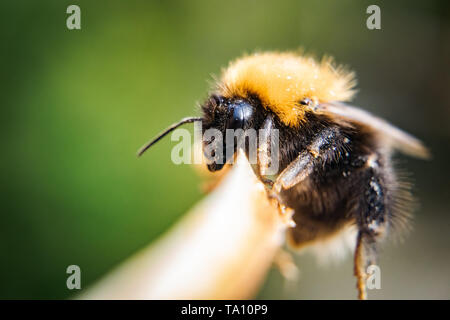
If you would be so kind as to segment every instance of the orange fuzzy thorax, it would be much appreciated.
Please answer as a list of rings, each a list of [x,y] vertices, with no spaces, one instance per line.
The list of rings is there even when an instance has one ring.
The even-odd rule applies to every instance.
[[[298,126],[304,119],[304,114],[308,107],[299,103],[303,98],[308,98],[317,103],[336,101],[348,101],[354,94],[353,88],[355,84],[354,75],[340,67],[334,68],[331,59],[323,59],[320,63],[312,58],[293,53],[283,53],[269,52],[250,55],[231,62],[228,68],[224,70],[219,88],[220,94],[228,98],[235,97],[245,98],[252,94],[256,94],[261,101],[262,105],[277,114],[281,121],[288,126]]]

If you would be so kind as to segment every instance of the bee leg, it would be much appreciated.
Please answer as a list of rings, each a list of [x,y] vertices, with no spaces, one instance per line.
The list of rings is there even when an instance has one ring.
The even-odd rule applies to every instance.
[[[368,247],[364,242],[364,240],[367,240],[362,232],[358,232],[356,246],[354,256],[354,274],[357,279],[357,283],[356,285],[358,292],[358,299],[363,300],[367,300],[367,292],[366,287],[367,275],[366,270],[367,266],[371,265],[373,263],[367,263],[369,254],[366,251]]]
[[[292,162],[283,170],[277,178],[274,184],[272,189],[274,193],[279,194],[282,189],[288,189],[294,186],[304,180],[313,170],[314,158],[309,151],[305,150]]]
[[[387,184],[384,177],[382,168],[378,166],[366,166],[355,179],[361,179],[357,184],[364,187],[356,201],[354,215],[358,228],[358,232],[354,260],[354,273],[357,279],[357,286],[359,294],[359,299],[366,299],[366,293],[367,267],[376,263],[377,253],[377,243],[384,237],[389,215],[389,202]]]
[[[272,181],[266,178],[268,171],[269,167],[271,164],[271,150],[272,152],[271,144],[272,136],[274,132],[273,129],[273,116],[269,115],[265,120],[260,131],[259,138],[258,155],[257,159],[258,163],[258,171],[259,177],[264,180],[268,180],[273,183]]]
[[[265,120],[260,131],[259,138],[259,144],[257,162],[258,160],[256,173],[258,177],[265,185],[269,187],[268,192],[269,198],[275,200],[277,204],[279,212],[289,225],[294,226],[296,225],[292,219],[293,210],[285,206],[278,195],[272,192],[274,181],[266,177],[275,173],[271,171],[278,171],[279,160],[278,156],[278,146],[274,144],[278,142],[278,132],[273,129],[273,117],[270,113]]]
[[[274,193],[279,194],[282,189],[288,189],[296,185],[307,178],[312,172],[316,163],[326,161],[330,158],[336,157],[337,153],[342,149],[345,143],[345,137],[341,134],[337,128],[325,128],[315,137],[310,145],[305,150],[301,152],[297,158],[293,161],[280,173],[275,182],[273,188]]]
[[[315,159],[313,155],[307,150],[305,150],[292,162],[282,171],[275,181],[269,194],[269,198],[274,199],[280,204],[283,203],[281,196],[281,192],[282,188],[288,189],[299,183],[303,180],[313,171],[313,167],[315,163]],[[281,204],[279,210],[283,217],[287,217],[287,222],[291,227],[295,227],[295,223],[293,219],[294,212],[291,208],[287,208],[282,205]]]
[[[280,173],[275,181],[269,194],[269,198],[276,199],[279,203],[283,203],[280,194],[282,189],[288,189],[296,185],[308,177],[313,171],[316,164],[327,161],[329,159],[335,157],[344,144],[345,138],[339,131],[337,128],[330,127],[332,128],[326,128],[319,132],[308,147],[300,153],[298,157],[293,161]],[[281,206],[281,213],[288,218],[288,223],[294,227],[295,223],[292,218],[294,213],[292,209]]]

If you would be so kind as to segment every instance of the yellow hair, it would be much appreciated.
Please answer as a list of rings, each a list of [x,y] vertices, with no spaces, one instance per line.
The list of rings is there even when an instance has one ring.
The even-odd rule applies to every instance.
[[[273,111],[283,123],[289,126],[298,126],[304,119],[304,115],[308,107],[298,103],[304,98],[308,98],[317,103],[333,101],[346,101],[352,98],[355,92],[353,88],[355,84],[354,74],[341,67],[335,67],[331,58],[324,58],[320,63],[311,57],[290,52],[284,53],[270,52],[249,55],[231,62],[228,68],[223,71],[221,81],[218,86],[219,93],[228,98],[235,97],[245,98],[252,94],[256,94],[264,107]]]

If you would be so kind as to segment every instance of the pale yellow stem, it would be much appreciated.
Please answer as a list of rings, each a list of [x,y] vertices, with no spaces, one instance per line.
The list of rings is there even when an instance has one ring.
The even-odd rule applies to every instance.
[[[79,297],[83,299],[244,299],[253,297],[262,283],[278,250],[284,241],[284,234],[287,227],[286,219],[281,218],[276,206],[268,200],[263,186],[256,178],[245,156],[240,153],[235,164],[217,188],[185,215],[183,219],[179,222],[161,238],[151,245],[134,255]]]

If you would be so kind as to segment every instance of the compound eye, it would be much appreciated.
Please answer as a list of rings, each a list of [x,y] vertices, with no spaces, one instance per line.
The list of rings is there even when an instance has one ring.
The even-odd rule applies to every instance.
[[[224,103],[224,101],[223,97],[219,96],[215,94],[214,93],[211,97],[211,101],[214,105],[218,106]]]
[[[229,110],[231,113],[228,123],[227,128],[230,129],[240,129],[244,128],[245,124],[250,120],[253,114],[253,107],[249,103],[242,100],[238,100],[233,102],[228,105]]]

